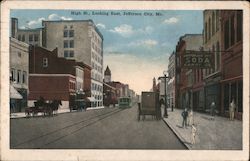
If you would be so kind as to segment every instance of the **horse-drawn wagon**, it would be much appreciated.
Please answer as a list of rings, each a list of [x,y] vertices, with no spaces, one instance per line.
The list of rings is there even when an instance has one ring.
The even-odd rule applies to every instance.
[[[150,115],[158,120],[161,118],[160,104],[159,101],[159,93],[155,92],[142,92],[141,98],[141,102],[139,103],[138,104],[138,120],[139,122],[142,115],[144,120],[146,115]]]
[[[48,102],[46,102],[41,96],[35,103],[34,101],[34,106],[25,108],[25,113],[26,117],[33,116],[39,115],[37,114],[39,113],[43,113],[44,116],[51,116],[55,113],[56,113],[59,107],[59,105],[62,105],[61,100],[55,100]]]

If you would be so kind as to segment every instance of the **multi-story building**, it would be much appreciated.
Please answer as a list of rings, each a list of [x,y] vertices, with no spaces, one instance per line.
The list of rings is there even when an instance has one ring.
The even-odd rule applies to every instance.
[[[204,22],[203,43],[203,49],[205,52],[208,51],[212,51],[211,54],[213,54],[214,66],[211,68],[205,69],[204,68],[202,72],[204,80],[205,85],[204,86],[204,95],[205,107],[206,111],[210,111],[210,106],[212,102],[215,102],[216,106],[216,112],[219,112],[220,107],[221,103],[220,93],[221,69],[221,33],[220,16],[220,10],[206,10],[203,12]],[[202,71],[196,71],[196,73],[197,73]]]
[[[167,95],[169,106],[172,107],[172,106],[175,107],[175,54],[174,52],[170,55],[169,59],[168,68],[168,74],[169,78],[167,82]]]
[[[17,39],[10,37],[10,85],[12,89],[13,90],[17,90],[15,91],[23,97],[19,99],[12,98],[10,95],[10,99],[11,105],[12,107],[11,112],[19,112],[23,111],[26,106],[27,108],[27,96],[29,92],[28,89],[29,82],[28,78],[29,72],[29,45],[26,43],[17,40]]]
[[[87,65],[92,67],[91,76],[91,96],[95,98],[95,102],[96,106],[102,106],[103,102],[103,72],[102,74],[103,68],[103,37],[97,28],[92,20],[73,20],[69,21],[42,21],[43,28],[43,32],[42,45],[50,50],[54,49],[56,46],[58,49],[58,56],[63,57],[67,59],[76,60],[82,62]]]
[[[30,50],[29,65],[29,81],[30,79],[29,88],[30,91],[29,96],[29,106],[32,106],[34,101],[42,97],[46,100],[52,100],[56,99],[62,101],[62,107],[67,108],[71,106],[74,102],[76,95],[76,93],[81,92],[85,92],[84,84],[84,80],[85,74],[84,69],[91,71],[88,66],[86,66],[81,62],[75,62],[75,60],[70,60],[63,58],[57,57],[57,48],[52,51],[50,51],[42,47],[38,47],[32,46]],[[87,95],[84,96],[88,97]]]
[[[182,36],[176,46],[176,82],[175,86],[176,90],[175,99],[175,106],[179,108],[193,108],[193,82],[194,76],[193,69],[187,69],[182,67],[183,62],[182,58],[186,52],[187,51],[199,51],[202,45],[202,35],[200,34],[187,34],[183,36]]]
[[[242,119],[243,107],[242,101],[243,101],[242,97],[243,93],[243,63],[242,59],[243,47],[243,10],[222,10],[220,19],[221,23],[221,49],[223,50],[222,55],[222,66],[221,71],[222,75],[221,86],[221,114],[228,116],[229,106],[230,102],[234,99],[236,104],[236,116],[238,119]]]
[[[42,46],[42,28],[30,29],[22,29],[18,28],[18,19],[14,18],[12,18],[11,21],[11,37],[18,39],[18,40],[26,43],[32,45],[38,46]]]
[[[108,66],[107,66],[105,71],[104,74],[104,82],[107,82],[105,83],[110,82],[111,82],[111,72]]]

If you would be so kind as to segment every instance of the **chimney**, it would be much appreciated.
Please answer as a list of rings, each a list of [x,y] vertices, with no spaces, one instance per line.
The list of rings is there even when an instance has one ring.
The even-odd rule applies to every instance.
[[[18,27],[18,19],[16,18],[11,18],[11,37],[16,38],[17,38],[17,34],[16,36],[17,33]]]

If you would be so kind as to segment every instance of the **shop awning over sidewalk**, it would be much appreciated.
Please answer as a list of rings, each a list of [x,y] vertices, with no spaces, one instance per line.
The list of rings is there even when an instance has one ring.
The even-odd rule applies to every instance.
[[[22,95],[11,85],[10,86],[10,98],[13,99],[23,99]]]

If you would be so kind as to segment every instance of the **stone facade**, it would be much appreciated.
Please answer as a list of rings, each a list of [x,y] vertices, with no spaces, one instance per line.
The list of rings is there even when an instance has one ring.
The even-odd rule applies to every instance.
[[[14,107],[12,112],[19,112],[23,111],[26,106],[27,108],[27,96],[29,92],[28,88],[29,82],[28,76],[29,74],[29,45],[16,39],[11,37],[10,40],[10,77],[11,75],[10,81],[10,85],[11,85],[22,95],[23,99],[21,100],[16,100],[12,99],[10,100]]]

